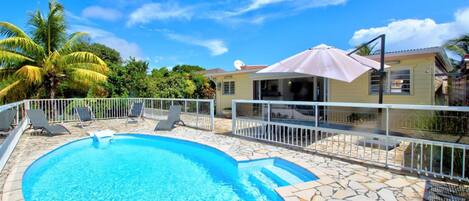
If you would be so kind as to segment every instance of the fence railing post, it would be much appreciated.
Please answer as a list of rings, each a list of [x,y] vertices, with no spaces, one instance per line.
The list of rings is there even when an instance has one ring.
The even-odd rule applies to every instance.
[[[269,101],[267,104],[267,132],[268,132],[267,134],[268,136],[272,136],[271,121],[271,104]],[[270,138],[272,137],[268,137]]]
[[[161,98],[160,103],[160,116],[164,115],[163,114],[163,101]]]
[[[315,110],[315,125],[316,131],[315,131],[316,133],[319,125],[319,108],[318,110],[319,105],[316,101],[316,104],[314,104]]]
[[[196,127],[200,126],[199,125],[199,102],[200,101],[196,100]]]
[[[20,124],[19,123],[19,104],[17,104],[16,107],[16,125]]]
[[[388,145],[389,147],[389,128],[390,130],[389,125],[389,106],[386,106],[386,111],[385,122],[386,120],[385,129],[386,135],[385,142],[386,146],[385,159],[385,167],[388,168],[388,161],[389,149]]]
[[[236,111],[237,111],[236,108],[236,100],[232,100],[232,130],[233,134],[237,134],[236,125],[236,114],[237,116]]]
[[[215,116],[214,101],[212,98],[210,101],[210,111],[211,127],[211,131],[214,131],[215,127],[215,118],[214,120]]]

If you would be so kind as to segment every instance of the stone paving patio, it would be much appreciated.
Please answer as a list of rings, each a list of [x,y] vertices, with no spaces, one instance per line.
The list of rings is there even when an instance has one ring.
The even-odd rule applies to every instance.
[[[2,194],[1,199],[5,201],[16,200],[22,200],[21,183],[22,174],[32,161],[51,150],[68,142],[87,136],[86,131],[100,129],[111,129],[123,133],[141,133],[165,136],[189,140],[215,147],[227,153],[237,160],[242,160],[272,157],[280,157],[302,166],[306,168],[318,176],[319,180],[279,188],[275,190],[286,200],[357,200],[361,201],[370,200],[464,200],[469,197],[469,185],[453,183],[434,180],[426,177],[374,167],[368,165],[348,162],[333,158],[320,155],[302,152],[232,136],[226,133],[230,129],[229,121],[222,119],[216,119],[217,128],[215,132],[203,131],[180,126],[169,132],[160,132],[156,133],[152,131],[156,121],[146,120],[138,124],[125,124],[125,120],[109,120],[94,122],[91,126],[84,129],[77,127],[75,123],[66,123],[66,127],[72,131],[72,135],[46,136],[29,131],[24,134],[5,168],[0,175],[0,190]]]

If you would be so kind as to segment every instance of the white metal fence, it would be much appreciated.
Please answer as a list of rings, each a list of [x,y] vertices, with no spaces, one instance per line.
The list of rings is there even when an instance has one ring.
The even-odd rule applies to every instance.
[[[246,137],[281,144],[315,152],[342,157],[392,168],[408,170],[422,174],[452,178],[469,182],[469,152],[469,107],[457,107],[387,104],[332,103],[326,102],[269,101],[247,100],[234,100],[232,104],[233,112],[233,134]]]
[[[166,118],[171,105],[180,105],[182,109],[181,118],[186,125],[202,129],[213,130],[214,126],[214,101],[210,99],[178,99],[156,98],[78,98],[74,99],[33,99],[28,101],[31,109],[40,109],[44,111],[50,122],[62,122],[79,121],[74,111],[74,108],[86,106],[90,107],[96,119],[100,120],[105,119],[112,119],[127,118],[132,103],[143,102],[144,104],[144,117],[154,119],[162,119]]]
[[[24,112],[27,107],[27,101],[21,101],[17,102],[4,105],[0,106],[0,113],[10,110],[16,111],[16,114],[14,124],[11,129],[12,130],[6,131],[2,131],[9,134],[5,137],[7,138],[2,139],[2,143],[0,143],[0,171],[2,171],[13,151],[20,138],[23,133],[27,128],[29,123],[27,118],[25,118],[25,114]]]

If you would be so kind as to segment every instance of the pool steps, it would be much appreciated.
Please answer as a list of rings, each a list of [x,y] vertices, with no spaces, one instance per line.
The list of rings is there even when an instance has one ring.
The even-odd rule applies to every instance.
[[[254,171],[256,172],[252,172],[249,176],[249,182],[251,183],[260,191],[261,195],[266,195],[266,197],[273,198],[278,198],[278,196],[274,189],[278,187],[279,187],[279,185],[269,177],[261,172],[262,171]]]
[[[295,184],[303,182],[302,180],[288,171],[284,169],[274,166],[267,166],[263,168],[262,168],[261,172],[273,179],[279,186],[285,186],[293,184]]]

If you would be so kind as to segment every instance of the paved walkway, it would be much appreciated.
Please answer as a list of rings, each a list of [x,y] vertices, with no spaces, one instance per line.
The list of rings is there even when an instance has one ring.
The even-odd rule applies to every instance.
[[[345,162],[337,159],[314,154],[311,154],[239,138],[226,134],[222,128],[216,129],[216,133],[225,133],[225,134],[215,134],[211,132],[192,129],[184,127],[178,127],[170,132],[158,132],[159,135],[189,140],[212,146],[227,153],[237,160],[256,159],[277,156],[293,162],[306,168],[318,176],[319,180],[276,189],[279,194],[287,200],[357,200],[361,201],[370,200],[414,200],[446,198],[452,200],[464,200],[463,196],[469,196],[469,186],[442,182],[423,177],[396,172],[354,163]],[[63,135],[51,137],[28,132],[23,135],[18,145],[4,170],[0,175],[0,182],[3,186],[1,200],[22,200],[21,179],[25,170],[32,161],[51,150],[66,143],[86,136],[86,130],[103,129],[112,129],[124,133],[137,133],[156,134],[152,130],[156,122],[151,120],[147,120],[139,124],[132,124],[126,125],[123,120],[98,121],[84,130],[76,127],[75,123],[65,125],[72,131],[73,135]],[[229,128],[224,119],[218,119],[215,124],[219,126],[225,123],[225,127]],[[460,197],[445,197],[451,194],[460,194]]]

